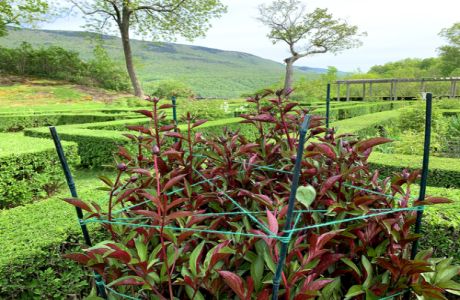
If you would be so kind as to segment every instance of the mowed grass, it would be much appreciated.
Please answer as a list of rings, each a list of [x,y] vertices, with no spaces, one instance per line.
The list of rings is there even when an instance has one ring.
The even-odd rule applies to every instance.
[[[25,78],[22,82],[9,85],[0,85],[0,113],[17,112],[52,111],[60,110],[87,109],[103,109],[111,106],[116,107],[121,103],[125,104],[127,100],[134,97],[127,94],[122,94],[101,89],[72,84],[61,81],[45,80],[41,79]]]

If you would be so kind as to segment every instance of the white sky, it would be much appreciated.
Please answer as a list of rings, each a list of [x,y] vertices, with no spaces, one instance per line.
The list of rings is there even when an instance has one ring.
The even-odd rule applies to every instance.
[[[363,46],[356,49],[352,49],[336,55],[323,54],[298,60],[297,65],[325,68],[329,66],[334,66],[343,71],[355,71],[359,69],[366,71],[373,65],[406,58],[424,58],[436,56],[436,49],[446,42],[437,36],[440,30],[460,21],[460,0],[303,0],[309,11],[317,7],[328,8],[335,17],[345,19],[352,25],[358,25],[361,31],[366,31],[369,36],[362,38]],[[206,38],[198,39],[191,43],[179,38],[178,42],[221,49],[246,52],[259,56],[281,62],[288,54],[286,46],[282,44],[273,45],[266,35],[269,30],[256,20],[258,4],[272,2],[268,0],[222,0],[228,7],[228,13],[221,18],[212,22],[213,27],[208,32]],[[81,26],[84,22],[77,17],[59,19],[52,23],[41,26],[47,29],[72,30],[81,30]]]

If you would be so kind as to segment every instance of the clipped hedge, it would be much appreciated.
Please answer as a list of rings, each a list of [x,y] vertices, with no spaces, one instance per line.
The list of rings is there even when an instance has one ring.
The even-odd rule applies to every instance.
[[[117,149],[117,145],[124,145],[129,141],[122,136],[120,132],[101,130],[93,130],[68,126],[62,126],[57,129],[59,135],[62,140],[74,142],[78,144],[78,154],[81,160],[81,166],[88,167],[99,167],[113,162],[113,152]],[[28,129],[24,131],[25,135],[33,137],[45,138],[49,138],[49,133],[47,128],[38,128],[36,129]]]
[[[428,183],[429,186],[443,187],[448,188],[460,188],[460,160],[453,158],[430,157]],[[379,169],[381,173],[387,175],[402,169],[404,168],[413,169],[421,169],[422,165],[422,157],[420,156],[397,154],[391,154],[375,152],[370,157],[369,161],[374,167]]]
[[[31,202],[40,197],[46,196],[56,191],[59,186],[62,182],[62,173],[58,158],[56,154],[53,142],[50,140],[25,137],[19,134],[0,134],[0,208],[12,207]],[[77,152],[77,145],[73,143],[63,143],[68,159],[70,165],[75,167],[79,162],[79,158]]]
[[[425,208],[425,212],[423,216],[422,235],[420,243],[421,248],[425,249],[430,248],[434,248],[434,257],[453,257],[456,263],[460,263],[460,214],[458,213],[460,209],[460,189],[449,189],[433,187],[427,187],[427,194],[446,197],[454,201],[454,203],[450,204],[437,205],[432,207],[429,206]]]
[[[355,105],[350,107],[331,107],[330,114],[331,121],[339,120],[343,120],[353,118],[375,113],[388,111],[395,110],[406,107],[414,102],[403,101],[397,102],[387,102],[377,102],[363,103],[359,105]],[[314,111],[314,113],[318,112],[325,113],[325,107]]]
[[[107,128],[123,127],[127,124],[134,125],[142,125],[146,123],[145,119],[135,119],[133,120],[123,120],[110,122],[79,125],[64,126],[58,127],[58,133],[63,140],[74,142],[78,144],[78,153],[81,159],[81,165],[85,167],[99,167],[113,162],[113,154],[117,149],[117,145],[128,145],[128,139],[123,136],[122,131],[100,130],[90,130],[103,127]],[[202,132],[209,134],[218,133],[222,131],[222,127],[226,126],[233,131],[241,128],[248,128],[244,130],[250,131],[249,126],[243,126],[239,122],[243,119],[239,118],[232,118],[215,121],[209,121],[196,129]],[[28,136],[44,138],[49,138],[49,132],[47,128],[38,128],[34,129],[26,129],[24,133]],[[180,125],[178,128],[185,129],[185,125]]]
[[[10,114],[0,115],[0,132],[14,132],[23,130],[25,128],[30,128],[54,125],[78,124],[111,121],[118,119],[121,117],[126,118],[131,116],[127,114],[121,115],[112,115],[100,113],[87,113],[62,113],[40,114]]]
[[[364,116],[357,117],[339,121],[334,122],[330,125],[338,130],[338,133],[353,133],[358,135],[362,137],[369,135],[374,135],[374,133],[379,127],[384,125],[395,121],[400,117],[401,111],[397,110],[390,110],[392,111],[387,111],[375,113]]]
[[[81,299],[89,293],[91,278],[90,273],[83,269],[77,264],[61,257],[64,252],[76,250],[74,244],[82,242],[82,237],[74,208],[59,198],[69,196],[68,191],[45,200],[19,207],[0,211],[0,227],[2,232],[0,242],[0,295],[0,299]],[[75,178],[78,191],[80,196],[86,199],[91,197],[97,201],[104,201],[105,193],[95,189],[100,185],[99,180],[95,178],[94,173],[84,172],[77,172]],[[95,235],[97,227],[92,226],[90,230],[93,241],[101,240]]]

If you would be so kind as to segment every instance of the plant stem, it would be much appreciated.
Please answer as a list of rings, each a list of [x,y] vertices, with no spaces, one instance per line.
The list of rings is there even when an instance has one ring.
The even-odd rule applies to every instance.
[[[119,171],[115,182],[110,193],[109,200],[109,206],[108,217],[109,225],[108,227],[111,234],[112,235],[112,239],[116,240],[116,236],[111,223],[112,219],[113,200],[114,192],[117,188],[116,188],[119,182],[122,172],[123,171]]]
[[[162,202],[163,207],[160,212],[162,220],[161,221],[160,235],[160,239],[163,257],[166,268],[166,272],[168,277],[168,283],[170,298],[172,300],[174,300],[174,296],[173,296],[171,276],[166,249],[166,247],[163,235],[164,231],[165,221],[167,210],[167,196],[162,197],[160,186],[160,176],[159,172],[157,155],[154,155],[154,163],[156,176],[157,186],[157,197],[160,199],[165,199]]]

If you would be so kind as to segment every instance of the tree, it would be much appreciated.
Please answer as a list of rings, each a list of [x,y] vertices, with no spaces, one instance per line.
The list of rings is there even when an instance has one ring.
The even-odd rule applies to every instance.
[[[442,30],[439,35],[444,38],[448,41],[448,45],[445,45],[439,48],[441,61],[441,69],[442,75],[446,76],[455,75],[459,74],[453,74],[460,71],[460,23],[455,23],[450,27]]]
[[[47,1],[41,0],[0,0],[0,36],[3,36],[7,34],[7,26],[11,25],[32,24],[43,19],[43,18],[49,10],[49,5]]]
[[[334,19],[332,14],[328,13],[327,9],[316,8],[312,13],[306,13],[306,7],[298,0],[275,0],[271,5],[259,5],[259,16],[258,20],[271,29],[267,37],[272,39],[273,45],[281,41],[284,42],[289,46],[290,56],[283,61],[286,63],[285,90],[291,89],[293,80],[293,66],[296,61],[304,57],[322,53],[337,53],[344,50],[360,46],[359,36],[365,35],[365,33],[358,33],[358,26],[350,26],[347,22],[340,19]]]
[[[122,42],[125,57],[126,67],[136,96],[143,97],[143,91],[136,74],[133,62],[131,45],[130,44],[130,33],[133,32],[152,39],[159,39],[174,40],[175,36],[180,35],[190,40],[200,36],[204,36],[206,30],[210,27],[209,22],[210,18],[219,17],[227,8],[218,0],[96,0],[69,0],[85,14],[88,25],[97,31],[101,32],[108,30],[118,29]]]

